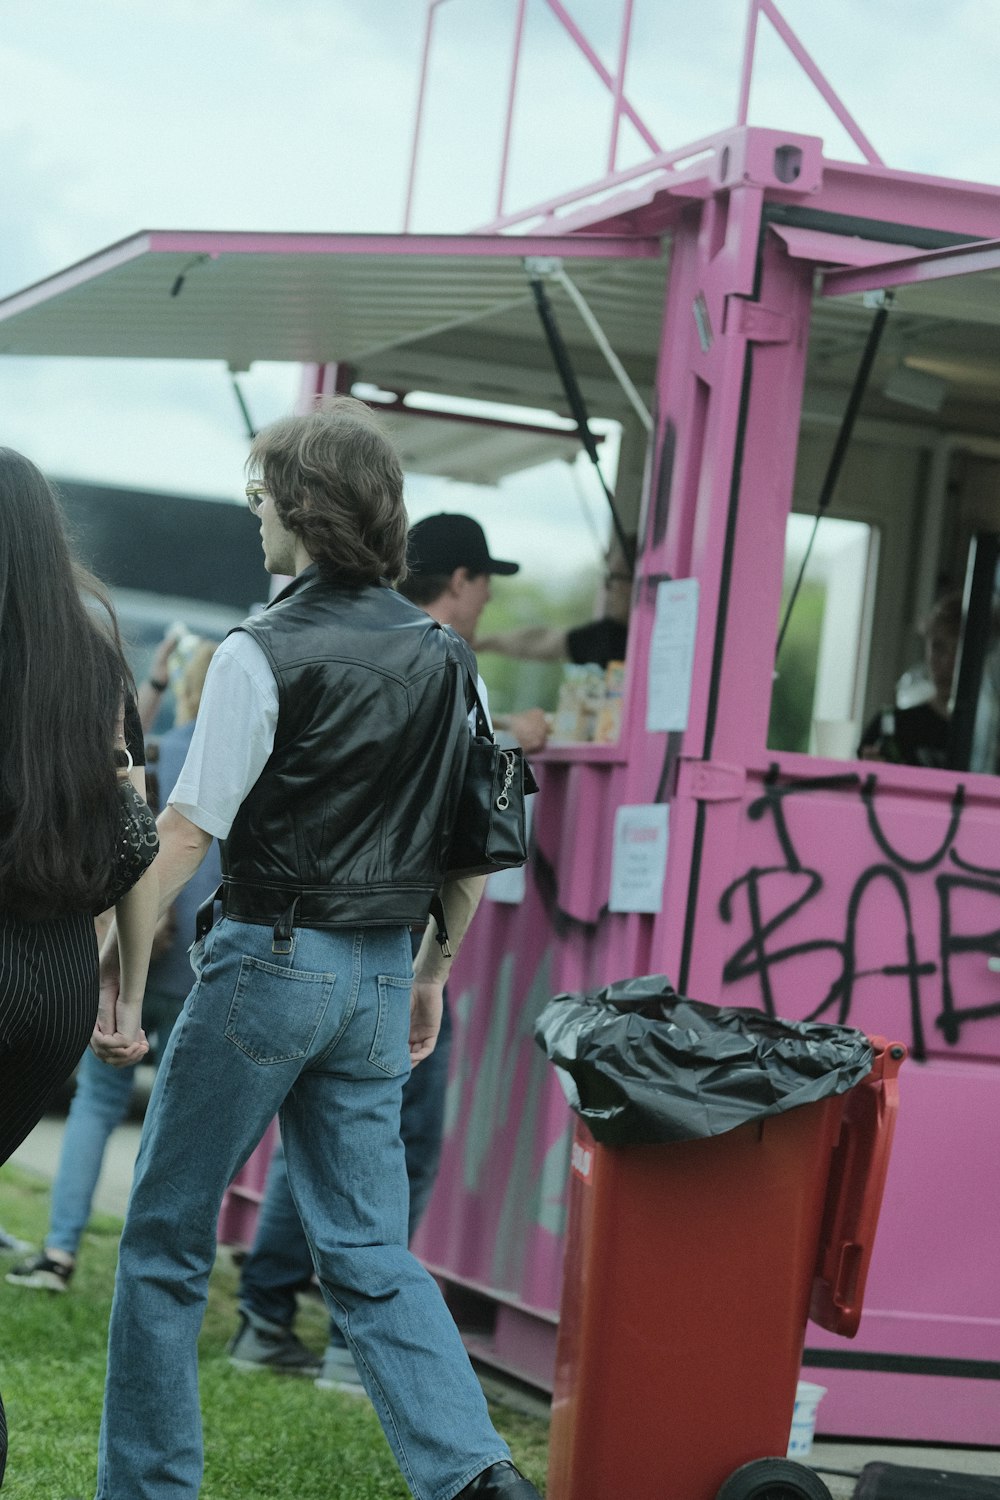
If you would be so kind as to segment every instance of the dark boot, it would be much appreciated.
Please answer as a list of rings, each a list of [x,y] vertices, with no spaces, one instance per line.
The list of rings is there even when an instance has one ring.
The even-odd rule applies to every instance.
[[[540,1500],[538,1493],[532,1484],[518,1472],[510,1462],[504,1461],[494,1464],[482,1472],[466,1487],[462,1490],[455,1500]]]

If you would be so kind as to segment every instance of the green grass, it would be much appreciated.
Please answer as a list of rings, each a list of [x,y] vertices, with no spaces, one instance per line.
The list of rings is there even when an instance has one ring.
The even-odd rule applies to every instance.
[[[369,1403],[340,1393],[316,1391],[311,1382],[267,1374],[244,1374],[231,1369],[223,1350],[234,1325],[236,1272],[222,1255],[213,1274],[200,1351],[206,1459],[203,1500],[406,1500],[407,1491]],[[10,1428],[10,1451],[3,1500],[90,1500],[94,1490],[106,1339],[120,1221],[97,1216],[86,1234],[71,1291],[64,1295],[22,1291],[0,1282],[0,1379]],[[15,1235],[40,1245],[48,1221],[49,1185],[9,1165],[0,1170],[0,1223]],[[510,1444],[516,1463],[544,1494],[548,1422],[491,1401],[493,1422]],[[317,1352],[324,1346],[326,1318],[320,1305],[304,1300],[296,1331]],[[8,1268],[12,1257],[2,1256],[0,1272]]]

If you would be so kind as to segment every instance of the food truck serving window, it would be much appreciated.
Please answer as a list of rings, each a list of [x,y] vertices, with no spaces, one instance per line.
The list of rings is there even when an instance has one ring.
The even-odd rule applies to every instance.
[[[1000,242],[904,256],[890,264],[827,271],[814,301],[793,502],[796,510],[814,511],[853,382],[876,318],[882,318],[881,335],[837,486],[817,528],[814,549],[778,655],[768,745],[841,760],[864,758],[942,769],[1000,772],[1000,336]],[[786,574],[795,579],[805,518],[791,517],[786,545]]]
[[[775,669],[768,739],[769,748],[843,757],[856,753],[871,644],[871,629],[880,540],[878,529],[863,522],[828,516],[822,523],[802,574],[802,567],[813,526],[812,519],[793,513],[787,525],[782,614],[784,620],[797,579],[801,580]]]

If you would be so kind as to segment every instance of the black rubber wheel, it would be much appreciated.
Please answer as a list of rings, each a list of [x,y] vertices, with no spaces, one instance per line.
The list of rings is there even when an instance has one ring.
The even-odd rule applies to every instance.
[[[832,1500],[829,1489],[812,1470],[786,1459],[762,1459],[743,1465],[728,1478],[717,1493],[716,1500]]]

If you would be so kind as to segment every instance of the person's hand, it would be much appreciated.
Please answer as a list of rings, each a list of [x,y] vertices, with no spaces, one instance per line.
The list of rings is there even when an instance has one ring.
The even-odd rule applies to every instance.
[[[411,994],[411,1009],[409,1045],[411,1063],[414,1067],[433,1052],[440,1029],[443,1011],[443,981],[421,980],[414,978]]]
[[[99,1059],[115,1067],[126,1067],[140,1060],[149,1050],[149,1044],[140,1023],[141,1007],[121,1004],[119,958],[117,943],[111,943],[101,960],[99,975],[99,1002],[97,1019],[90,1043],[91,1049]]]
[[[159,644],[152,660],[149,674],[150,678],[159,681],[167,681],[169,674],[169,660],[180,638],[182,632],[175,626],[171,626]]]
[[[145,1034],[140,1025],[135,1036],[117,1030],[110,1033],[103,1032],[98,1024],[95,1029],[90,1042],[91,1049],[100,1060],[114,1067],[121,1068],[130,1066],[140,1061],[149,1052],[149,1044]]]
[[[538,752],[544,749],[549,735],[549,723],[547,714],[539,707],[509,715],[508,726],[523,750],[529,754]]]
[[[112,940],[107,942],[104,952],[101,957],[99,972],[99,1001],[95,1032],[98,1030],[106,1034],[114,1034],[117,1004],[121,986],[119,953],[116,941]]]

